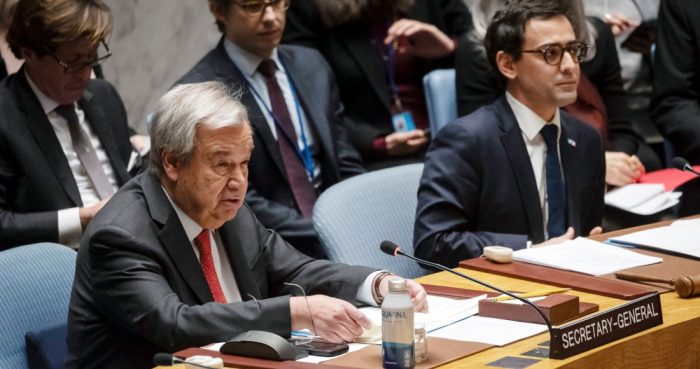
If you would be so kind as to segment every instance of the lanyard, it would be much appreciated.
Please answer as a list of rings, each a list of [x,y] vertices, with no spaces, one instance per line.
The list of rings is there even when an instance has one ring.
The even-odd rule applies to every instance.
[[[394,53],[395,51],[394,46],[396,43],[396,41],[386,45],[386,69],[388,80],[393,102],[394,102],[396,108],[401,112],[404,110],[399,96],[395,73],[394,68]],[[387,31],[391,25],[391,18],[387,23]]]
[[[306,138],[301,110],[299,105],[295,87],[291,77],[288,76],[288,79],[298,119],[303,148],[300,152],[296,139],[291,137],[282,126],[278,118],[273,112],[270,106],[265,103],[260,94],[241,71],[233,61],[234,66],[243,77],[247,88],[252,91],[256,98],[272,118],[277,128],[277,133],[282,135],[290,143],[298,157],[303,163],[309,178],[313,181],[315,170],[315,165],[311,156],[311,151]],[[285,71],[287,70],[285,63],[280,56],[280,61]]]

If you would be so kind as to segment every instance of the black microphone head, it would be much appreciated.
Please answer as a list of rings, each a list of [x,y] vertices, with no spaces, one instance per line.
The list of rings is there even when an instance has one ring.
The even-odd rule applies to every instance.
[[[674,168],[685,171],[687,166],[689,166],[689,162],[685,159],[677,156],[672,159],[672,164]]]
[[[387,254],[392,256],[396,256],[398,254],[402,253],[399,246],[391,241],[386,240],[381,242],[380,247],[381,251],[382,251]]]
[[[153,358],[153,364],[157,366],[170,366],[174,365],[174,357],[172,354],[166,353],[156,353]]]

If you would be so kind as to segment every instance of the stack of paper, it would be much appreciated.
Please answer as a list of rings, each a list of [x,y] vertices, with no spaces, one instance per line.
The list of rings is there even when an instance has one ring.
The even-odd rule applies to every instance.
[[[662,262],[661,258],[644,255],[618,247],[580,237],[575,239],[558,244],[527,249],[518,250],[513,253],[513,258],[520,261],[593,275],[603,275],[626,269]]]
[[[678,204],[680,198],[682,194],[679,192],[665,192],[664,184],[630,184],[607,192],[604,198],[605,204],[611,206],[633,213],[643,215],[649,215],[654,214]]]
[[[415,313],[415,320],[424,322],[427,332],[443,327],[478,313],[478,301],[486,297],[486,294],[470,299],[454,299],[445,297],[430,295],[427,298],[429,306],[429,313]],[[381,309],[377,307],[364,307],[360,309],[372,323],[372,328],[364,331],[357,341],[366,343],[375,342],[381,342],[381,326],[382,320],[381,313]]]
[[[608,243],[644,247],[700,258],[700,219],[693,219],[691,220],[678,220],[669,226],[659,227],[632,233],[609,239]]]

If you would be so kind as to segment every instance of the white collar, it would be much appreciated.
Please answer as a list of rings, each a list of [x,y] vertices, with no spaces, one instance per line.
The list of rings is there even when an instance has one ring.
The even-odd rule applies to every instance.
[[[555,110],[555,114],[550,123],[546,121],[523,103],[516,99],[513,95],[506,91],[506,99],[512,110],[519,126],[524,135],[531,141],[538,135],[543,127],[548,124],[553,124],[558,127],[558,131],[561,132],[560,108]]]
[[[265,59],[240,47],[227,38],[224,41],[224,47],[227,54],[232,61],[244,75],[247,79],[252,79],[257,71],[259,64]],[[277,47],[272,52],[270,59],[275,62],[279,70],[283,70],[279,57]]]
[[[47,96],[38,88],[29,75],[26,70],[24,70],[25,76],[27,80],[30,87],[39,101],[45,114],[49,114],[51,112],[56,108],[60,104]]]

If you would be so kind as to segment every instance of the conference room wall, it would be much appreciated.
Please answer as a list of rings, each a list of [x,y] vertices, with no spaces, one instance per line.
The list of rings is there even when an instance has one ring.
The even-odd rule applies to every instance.
[[[104,77],[114,84],[122,97],[127,111],[130,125],[140,133],[146,133],[146,117],[154,108],[158,99],[171,87],[174,82],[188,70],[208,51],[213,48],[220,36],[205,0],[103,0],[112,9],[114,20],[114,28],[109,44],[113,54],[112,58],[103,65]]]

